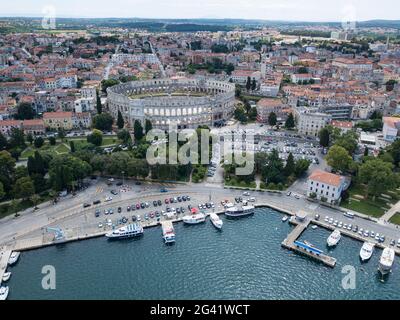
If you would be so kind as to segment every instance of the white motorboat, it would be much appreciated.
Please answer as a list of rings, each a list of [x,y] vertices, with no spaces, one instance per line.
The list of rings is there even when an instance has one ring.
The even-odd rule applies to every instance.
[[[384,275],[390,272],[392,268],[395,256],[395,251],[391,248],[385,248],[382,253],[380,260],[379,267],[379,271]]]
[[[210,214],[210,219],[212,223],[214,226],[215,227],[220,230],[221,228],[222,230],[223,223],[219,216],[217,214],[213,213]]]
[[[0,300],[6,300],[8,296],[9,291],[9,287],[8,286],[2,287],[4,286],[0,287]]]
[[[374,244],[369,242],[365,242],[362,247],[360,251],[360,257],[362,261],[366,261],[370,259],[373,253],[375,245]]]
[[[254,211],[255,207],[251,205],[247,205],[246,207],[245,205],[241,207],[233,207],[226,209],[225,214],[226,216],[231,217],[240,217],[250,215],[254,213]]]
[[[286,222],[289,218],[289,217],[285,215],[282,219],[282,222]]]
[[[330,247],[336,246],[340,240],[341,239],[341,235],[340,231],[336,229],[330,235],[327,240],[327,245]]]
[[[11,272],[6,272],[3,274],[2,281],[3,282],[7,282],[10,278],[11,276]]]
[[[143,235],[143,227],[138,223],[133,223],[135,224],[130,224],[126,226],[120,228],[116,230],[114,230],[110,232],[105,235],[108,239],[120,239],[136,237]]]
[[[20,255],[20,252],[12,252],[9,259],[8,264],[9,266],[10,264],[10,266],[15,264],[18,260]]]
[[[197,214],[188,215],[183,217],[182,220],[185,224],[197,224],[205,222],[206,218],[205,214],[201,213],[195,213]]]
[[[175,234],[172,222],[170,221],[166,221],[162,222],[162,230],[164,242],[167,244],[176,242],[175,241]]]

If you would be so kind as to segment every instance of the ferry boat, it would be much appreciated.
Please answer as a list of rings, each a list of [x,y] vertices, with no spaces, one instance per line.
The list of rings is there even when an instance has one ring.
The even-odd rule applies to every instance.
[[[341,238],[341,235],[340,231],[336,229],[336,230],[333,231],[329,237],[328,236],[327,243],[328,247],[332,247],[337,245]]]
[[[9,291],[9,287],[8,286],[2,287],[4,286],[0,287],[0,300],[6,300],[8,296]]]
[[[6,272],[3,274],[2,281],[3,282],[7,282],[10,278],[11,276],[11,272]]]
[[[385,248],[382,253],[380,260],[379,267],[379,271],[380,271],[382,275],[384,275],[390,272],[394,261],[395,255],[395,253],[393,249],[391,248]]]
[[[176,242],[175,241],[175,234],[172,222],[168,221],[164,221],[163,223],[162,221],[162,230],[164,242],[167,244]]]
[[[229,208],[225,210],[225,215],[229,217],[238,217],[247,216],[253,214],[254,212],[255,207],[251,205],[246,205],[248,206],[236,207],[236,206]]]
[[[143,227],[138,223],[133,223],[135,224],[130,224],[113,231],[106,234],[106,237],[110,239],[120,239],[136,237],[143,235]]]
[[[212,223],[214,226],[215,227],[220,230],[222,229],[223,223],[222,221],[217,214],[213,213],[210,214],[210,219]]]
[[[196,214],[184,216],[182,219],[185,224],[192,224],[192,225],[201,223],[205,222],[206,218],[205,214],[201,213],[196,213]]]
[[[12,252],[9,259],[8,264],[9,266],[10,264],[10,266],[15,264],[18,260],[20,255],[20,252]]]
[[[365,242],[362,247],[360,251],[360,257],[363,262],[366,261],[370,259],[373,253],[375,245],[374,244],[369,242]]]

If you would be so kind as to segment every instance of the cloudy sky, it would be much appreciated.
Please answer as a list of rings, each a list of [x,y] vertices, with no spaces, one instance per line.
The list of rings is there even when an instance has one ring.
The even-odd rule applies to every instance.
[[[350,17],[360,21],[374,19],[386,19],[395,20],[400,19],[400,0],[394,0],[270,0],[67,0],[0,0],[0,16],[42,16],[48,6],[55,7],[57,17],[126,17],[155,18],[232,18],[278,20],[317,21],[348,21]]]

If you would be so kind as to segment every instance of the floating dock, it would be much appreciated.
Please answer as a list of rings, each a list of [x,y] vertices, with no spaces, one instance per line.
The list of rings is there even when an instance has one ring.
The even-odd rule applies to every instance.
[[[304,231],[309,225],[311,221],[303,212],[300,216],[300,220],[296,219],[296,216],[291,218],[289,222],[296,225],[296,226],[286,239],[282,242],[282,246],[287,249],[306,256],[323,263],[328,266],[333,268],[336,264],[336,259],[325,254],[320,250],[316,248],[309,244],[304,243],[297,240]]]

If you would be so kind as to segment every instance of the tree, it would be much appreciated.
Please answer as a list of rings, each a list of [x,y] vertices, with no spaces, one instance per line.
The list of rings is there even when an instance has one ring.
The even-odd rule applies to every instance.
[[[294,173],[295,169],[295,163],[294,158],[292,153],[289,153],[288,159],[287,159],[285,168],[284,169],[285,175],[288,177],[292,175]]]
[[[103,135],[101,131],[94,128],[91,134],[87,136],[87,142],[94,144],[96,146],[101,146],[103,138]]]
[[[9,152],[5,151],[1,151],[0,154],[0,182],[3,184],[4,190],[7,194],[11,191],[12,187],[13,178],[15,170],[15,166],[16,162]]]
[[[251,78],[249,77],[247,77],[246,88],[246,89],[248,92],[251,88]]]
[[[48,139],[51,146],[52,144],[52,146],[56,145],[56,138],[54,136],[50,136]]]
[[[391,163],[385,162],[379,159],[374,159],[364,162],[360,167],[358,173],[359,178],[362,183],[366,184],[366,196],[371,195],[373,196],[373,200],[375,200],[375,197],[389,190],[393,189],[399,185],[399,178],[393,171],[393,166]]]
[[[234,118],[242,123],[246,123],[248,119],[245,111],[243,107],[240,106],[236,108],[234,112]]]
[[[297,178],[299,178],[305,174],[307,172],[310,165],[310,161],[306,159],[298,159],[300,160],[296,161],[294,173]]]
[[[34,209],[39,209],[37,208],[37,204],[38,204],[40,200],[40,196],[36,194],[35,194],[33,195],[32,195],[30,199],[32,202],[34,206]]]
[[[39,148],[38,149],[42,147],[44,143],[44,139],[43,138],[39,136],[40,137],[38,137],[34,140],[34,144],[35,148]]]
[[[30,144],[31,146],[33,142],[34,141],[34,137],[33,137],[32,133],[28,133],[26,139]]]
[[[70,148],[71,153],[75,153],[76,150],[74,141],[71,141],[69,142]]]
[[[117,127],[120,129],[122,129],[124,126],[124,120],[121,112],[118,109],[117,123]]]
[[[335,142],[335,145],[341,146],[347,150],[349,154],[353,154],[356,150],[358,145],[358,136],[356,132],[354,131],[349,131],[347,132],[342,134],[342,135],[335,139],[334,144]]]
[[[101,84],[102,88],[102,91],[105,93],[107,89],[108,88],[113,86],[119,84],[119,81],[114,79],[109,79],[105,80],[102,80]]]
[[[256,90],[257,86],[257,83],[255,79],[253,78],[251,85],[251,89],[252,91]]]
[[[255,107],[253,107],[249,110],[248,115],[249,120],[254,121],[257,119],[257,114],[258,116],[257,108]]]
[[[352,159],[347,150],[341,146],[335,145],[329,149],[326,159],[326,160],[329,166],[330,166],[336,171],[347,172],[350,168],[352,163]]]
[[[285,178],[284,177],[284,168],[282,160],[280,159],[278,151],[275,148],[269,155],[267,159],[267,165],[263,167],[262,172],[262,178],[268,182],[266,183],[279,183],[284,182]]]
[[[127,144],[131,139],[131,137],[129,131],[125,129],[123,129],[119,131],[117,135],[118,139],[119,139],[125,144]]]
[[[136,141],[137,141],[141,140],[144,136],[143,127],[140,121],[139,120],[135,120],[134,125],[134,136]]]
[[[290,113],[285,123],[285,128],[290,129],[294,128],[295,126],[295,124],[294,117],[292,113]]]
[[[101,100],[98,90],[96,90],[96,103],[97,113],[100,114],[102,113],[102,107]]]
[[[61,141],[63,141],[63,140],[66,136],[66,134],[64,128],[60,127],[59,127],[57,131],[57,134]]]
[[[19,147],[24,148],[26,147],[23,130],[13,127],[11,130],[10,138],[9,143],[10,148],[17,148]]]
[[[35,190],[33,182],[30,177],[24,177],[17,180],[16,181],[13,188],[13,193],[15,198],[20,199],[25,199],[23,200],[30,198],[35,192]]]
[[[30,120],[34,118],[36,114],[35,110],[33,109],[31,104],[29,103],[21,102],[17,107],[17,112],[15,116],[15,119],[20,120]]]
[[[275,126],[277,123],[277,115],[273,112],[271,112],[268,117],[268,124],[271,126]]]
[[[93,128],[103,131],[111,131],[112,129],[113,122],[113,118],[110,114],[104,113],[103,113],[96,115],[93,119]]]
[[[146,119],[145,122],[145,133],[147,134],[148,132],[152,130],[152,122],[148,119]]]
[[[326,148],[329,147],[330,139],[330,133],[328,129],[328,128],[324,127],[326,128],[322,128],[319,133],[320,143],[321,146]]]
[[[0,151],[7,149],[8,145],[8,142],[6,137],[0,132]]]
[[[5,194],[3,183],[0,182],[0,200],[1,200],[5,197],[6,193]]]

